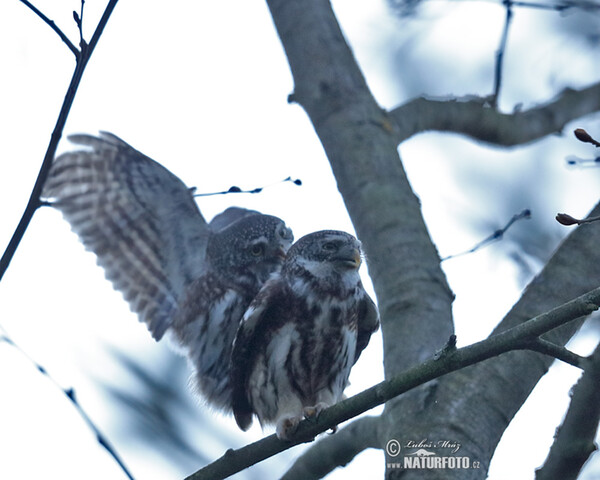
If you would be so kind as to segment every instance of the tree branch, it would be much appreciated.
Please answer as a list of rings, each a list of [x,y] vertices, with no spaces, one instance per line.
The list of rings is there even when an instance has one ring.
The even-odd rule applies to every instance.
[[[50,19],[32,4],[27,0],[19,0],[29,8],[49,26],[60,38],[74,54],[76,59],[79,58],[80,52],[59,27],[55,23],[54,21]]]
[[[585,358],[572,352],[566,348],[541,338],[536,338],[535,340],[528,342],[525,346],[526,349],[547,355],[562,361],[576,367],[581,368],[585,362]]]
[[[89,44],[82,43],[81,50],[76,57],[76,67],[69,85],[43,161],[31,194],[27,205],[20,221],[0,261],[0,280],[2,279],[35,212],[40,205],[40,196],[51,166],[69,113],[86,66],[118,0],[110,0],[98,24]]]
[[[394,124],[395,138],[398,145],[415,134],[431,130],[464,134],[476,140],[506,147],[530,143],[551,134],[560,133],[566,124],[575,119],[600,110],[600,82],[580,90],[565,89],[559,96],[549,103],[523,111],[516,111],[511,114],[501,113],[488,105],[489,99],[469,97],[463,98],[445,98],[439,99],[417,98],[388,112]]]
[[[469,471],[468,479],[485,479],[489,463],[506,428],[538,382],[553,362],[555,358],[526,351],[513,351],[440,378],[423,403],[416,405],[406,401],[406,395],[386,404],[382,426],[389,425],[388,431],[384,428],[382,440],[393,438],[401,441],[423,437],[449,439],[462,443],[461,453],[481,463],[481,469]],[[551,310],[562,303],[600,285],[600,271],[597,267],[600,256],[597,246],[600,238],[600,231],[595,224],[579,226],[566,238],[541,271],[530,283],[519,300],[491,334],[495,336],[520,324],[544,311]],[[564,345],[580,326],[582,321],[574,321],[544,334],[544,339],[558,345]],[[447,470],[428,472],[427,479],[464,479],[464,472]],[[420,472],[403,471],[401,479],[421,479]],[[600,216],[600,203],[590,212],[590,216]],[[399,471],[389,470],[387,478],[399,478]]]
[[[46,368],[33,359],[26,351],[12,340],[2,325],[0,325],[0,335],[0,342],[4,342],[13,347],[26,359],[43,375],[49,380],[52,385],[63,393],[77,412],[86,425],[94,435],[97,441],[107,452],[113,459],[129,480],[134,480],[133,476],[118,453],[109,440],[100,430],[77,399],[75,388],[63,388],[53,376],[48,372]]]
[[[512,7],[512,0],[503,0],[503,4],[506,9],[506,13],[504,26],[499,47],[496,54],[496,61],[494,75],[494,88],[492,96],[492,107],[497,108],[500,91],[502,82],[503,64],[508,38],[508,34],[513,14]]]
[[[575,480],[578,476],[581,469],[589,457],[597,448],[594,441],[600,418],[600,344],[591,356],[583,374],[573,389],[571,403],[563,422],[558,430],[548,456],[543,466],[536,471],[536,480],[547,480],[552,479]]]
[[[522,349],[525,342],[571,321],[589,315],[600,307],[600,287],[562,305],[512,328],[469,346],[454,350],[446,350],[444,355],[428,360],[407,370],[391,379],[382,382],[354,396],[344,400],[323,411],[316,420],[308,419],[301,422],[291,441],[283,441],[272,435],[237,450],[230,449],[219,459],[189,476],[186,480],[213,480],[225,478],[293,446],[311,441],[320,433],[324,432],[401,394],[446,374],[513,350]]]
[[[322,478],[339,466],[345,466],[357,455],[367,448],[381,448],[377,436],[377,429],[382,417],[366,416],[357,419],[333,435],[327,436],[322,438],[303,453],[283,476],[280,480],[305,480]]]

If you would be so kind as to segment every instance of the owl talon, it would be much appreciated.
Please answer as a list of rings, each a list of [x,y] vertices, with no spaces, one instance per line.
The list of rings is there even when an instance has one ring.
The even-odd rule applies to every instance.
[[[299,423],[303,418],[299,416],[287,416],[281,418],[277,423],[276,429],[276,433],[277,437],[281,440],[289,440],[296,430]]]
[[[329,405],[323,402],[320,402],[313,406],[304,407],[303,411],[304,417],[304,418],[309,419],[317,419],[321,412],[329,406]]]

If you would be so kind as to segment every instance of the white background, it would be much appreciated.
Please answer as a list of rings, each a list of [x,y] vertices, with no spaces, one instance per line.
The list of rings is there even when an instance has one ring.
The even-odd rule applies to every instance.
[[[111,131],[158,161],[200,192],[221,191],[234,184],[246,189],[271,184],[289,176],[302,179],[303,187],[279,183],[258,195],[231,195],[199,199],[200,208],[208,219],[233,203],[283,217],[297,237],[323,228],[353,230],[318,140],[302,108],[285,102],[294,85],[265,3],[238,1],[120,1],[87,68],[64,133]],[[566,168],[565,156],[593,157],[593,148],[577,142],[569,132],[581,126],[600,137],[599,115],[590,116],[568,125],[563,136],[553,136],[519,149],[490,148],[456,135],[424,133],[400,145],[400,153],[441,256],[463,251],[505,224],[512,214],[531,207],[534,217],[515,226],[501,243],[443,264],[457,299],[453,307],[460,346],[485,338],[519,296],[519,292],[542,263],[527,251],[527,244],[535,245],[537,232],[544,231],[553,246],[569,231],[552,220],[558,210],[583,217],[598,199],[598,170]],[[80,403],[113,443],[137,479],[181,478],[204,464],[182,466],[127,435],[120,426],[127,424],[102,386],[108,383],[127,390],[133,380],[125,374],[110,349],[121,349],[153,370],[170,356],[166,345],[156,344],[107,281],[56,211],[39,209],[0,287],[0,324],[23,350],[45,367],[62,388],[75,387]],[[384,108],[391,108],[417,95],[485,95],[491,93],[494,55],[503,25],[504,9],[493,2],[425,3],[418,18],[403,21],[391,16],[381,0],[364,1],[334,1],[335,11],[376,98]],[[74,57],[52,30],[16,0],[0,3],[0,248],[7,244],[23,211],[43,157],[74,66]],[[0,342],[0,478],[123,478],[121,473],[62,394],[18,349]],[[585,39],[599,37],[598,13],[566,14],[517,8],[509,39],[500,107],[509,112],[519,102],[525,108],[550,99],[566,86],[581,87],[598,80],[599,49]],[[580,374],[572,367],[557,364],[540,383],[503,438],[490,471],[490,479],[533,478],[535,468],[542,463],[568,402],[568,390]],[[209,413],[199,404],[203,423],[186,426],[192,441],[213,460],[225,451],[209,440],[215,428],[226,432],[236,448],[263,436],[258,427],[245,434],[236,430],[233,420]],[[381,339],[376,335],[352,373],[350,395],[382,380]],[[384,467],[381,451],[367,451],[328,478],[365,477],[382,478]],[[71,12],[80,7],[77,1],[38,0],[36,4],[77,44],[78,36]],[[104,7],[104,1],[88,0],[84,14],[85,36],[89,39]],[[582,354],[590,353],[598,339],[598,328],[588,328],[572,347]],[[267,474],[275,479],[299,452],[301,447],[272,460]],[[597,458],[584,478],[599,478]],[[70,148],[64,139],[60,151]]]

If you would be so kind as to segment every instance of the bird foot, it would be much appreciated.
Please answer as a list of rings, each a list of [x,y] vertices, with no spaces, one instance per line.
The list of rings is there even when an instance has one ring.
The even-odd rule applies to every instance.
[[[276,433],[277,437],[281,440],[289,440],[296,430],[299,423],[303,417],[299,416],[288,415],[280,418],[277,423],[276,429]]]
[[[304,407],[303,412],[305,417],[303,418],[316,420],[319,416],[322,411],[330,406],[324,402],[320,402],[313,406]],[[338,426],[332,427],[328,433],[333,434],[337,432]]]
[[[314,418],[318,418],[318,417],[322,411],[328,407],[329,405],[323,402],[320,402],[316,404],[317,405],[304,407],[303,411],[305,419]]]

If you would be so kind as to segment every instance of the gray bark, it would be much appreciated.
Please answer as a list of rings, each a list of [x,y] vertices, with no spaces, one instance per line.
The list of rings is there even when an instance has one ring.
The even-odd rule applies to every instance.
[[[358,235],[365,247],[382,318],[385,374],[388,378],[431,357],[453,333],[451,306],[453,296],[439,265],[439,257],[422,218],[419,201],[410,188],[397,151],[398,142],[426,129],[454,130],[452,120],[456,108],[466,110],[456,121],[455,130],[479,139],[501,145],[512,145],[531,141],[561,129],[568,120],[598,109],[597,86],[579,92],[568,91],[546,107],[513,114],[499,114],[481,102],[434,104],[430,101],[412,102],[389,113],[379,107],[372,96],[326,0],[267,0],[296,84],[291,98],[305,109],[322,143]],[[537,353],[513,352],[436,380],[388,403],[378,430],[381,448],[391,439],[418,440],[426,438],[461,442],[461,454],[481,462],[483,468],[467,471],[451,470],[404,472],[389,469],[388,478],[485,478],[490,460],[503,431],[554,359]],[[600,272],[597,268],[598,227],[590,226],[574,231],[496,330],[501,331],[569,300],[600,284]],[[576,330],[577,323],[554,331],[545,337],[562,346]],[[479,111],[479,115],[469,114],[467,109]],[[419,104],[424,110],[414,111]]]

